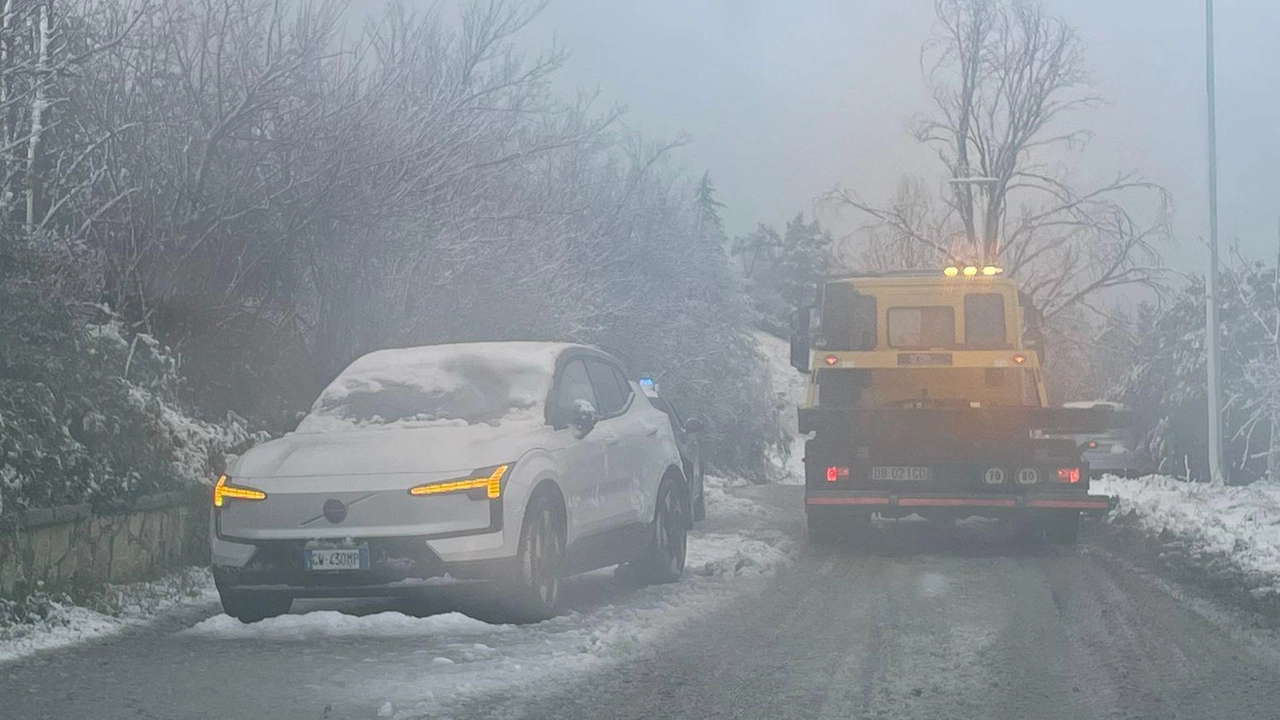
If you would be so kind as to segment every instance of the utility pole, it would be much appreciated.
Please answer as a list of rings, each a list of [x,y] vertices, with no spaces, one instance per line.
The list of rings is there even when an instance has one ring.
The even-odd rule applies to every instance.
[[[1223,461],[1222,422],[1221,415],[1222,403],[1218,284],[1219,279],[1217,189],[1216,115],[1214,57],[1213,0],[1206,0],[1206,81],[1208,108],[1208,124],[1209,236],[1210,263],[1206,283],[1206,338],[1209,429],[1209,462],[1211,483],[1220,484],[1225,483]]]

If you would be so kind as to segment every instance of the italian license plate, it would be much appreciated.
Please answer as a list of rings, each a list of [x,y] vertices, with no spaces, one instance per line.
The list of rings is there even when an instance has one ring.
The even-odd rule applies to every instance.
[[[310,549],[305,551],[305,561],[306,569],[310,571],[351,571],[368,569],[370,565],[367,548],[345,548],[341,549]]]
[[[949,366],[953,364],[952,353],[927,352],[919,352],[915,353],[898,353],[898,366]]]
[[[872,466],[871,471],[871,481],[928,481],[931,477],[931,469],[927,467],[901,466]]]

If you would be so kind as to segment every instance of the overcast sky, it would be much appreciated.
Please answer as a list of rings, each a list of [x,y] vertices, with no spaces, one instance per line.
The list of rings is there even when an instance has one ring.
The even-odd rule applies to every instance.
[[[919,50],[934,24],[931,0],[555,0],[527,32],[529,46],[556,41],[573,53],[561,75],[563,89],[598,88],[605,104],[625,104],[627,125],[654,137],[687,134],[692,141],[682,154],[691,174],[709,170],[720,193],[730,234],[746,232],[762,221],[778,225],[839,183],[870,199],[888,197],[903,170],[939,177],[936,161],[904,133],[907,121],[930,106],[920,74]],[[1169,253],[1170,263],[1186,271],[1203,267],[1207,229],[1203,0],[1046,0],[1045,6],[1078,28],[1087,45],[1087,65],[1108,105],[1079,115],[1080,124],[1097,135],[1078,163],[1084,178],[1103,179],[1119,171],[1136,170],[1171,189],[1177,204],[1178,246]],[[1277,0],[1216,0],[1221,230],[1224,239],[1237,238],[1250,255],[1275,256],[1280,206],[1280,7]],[[356,0],[367,8],[379,0]]]

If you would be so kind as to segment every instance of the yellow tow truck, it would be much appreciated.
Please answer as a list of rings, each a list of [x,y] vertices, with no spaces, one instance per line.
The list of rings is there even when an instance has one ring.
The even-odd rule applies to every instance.
[[[818,304],[792,315],[791,363],[808,377],[807,401],[799,410],[799,431],[811,435],[805,446],[805,499],[810,542],[824,542],[868,526],[872,516],[901,517],[913,514],[940,519],[974,515],[1011,518],[1022,527],[1042,531],[1051,543],[1075,544],[1082,513],[1106,513],[1114,499],[1089,493],[1089,469],[1071,435],[1123,426],[1127,420],[1112,408],[1050,408],[1044,383],[1042,319],[1029,300],[996,266],[951,266],[940,272],[871,273],[832,278],[823,284]]]

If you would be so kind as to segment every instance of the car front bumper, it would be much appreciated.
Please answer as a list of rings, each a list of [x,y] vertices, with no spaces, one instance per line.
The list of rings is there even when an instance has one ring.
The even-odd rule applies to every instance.
[[[368,569],[340,571],[309,571],[304,564],[309,542],[305,540],[254,540],[214,537],[212,543],[212,562],[215,581],[220,590],[288,592],[296,597],[343,597],[408,594],[457,580],[488,581],[510,577],[516,568],[515,555],[504,553],[503,533],[499,531],[493,537],[476,535],[459,538],[433,539],[422,537],[352,538],[340,546],[367,548],[369,560]]]

